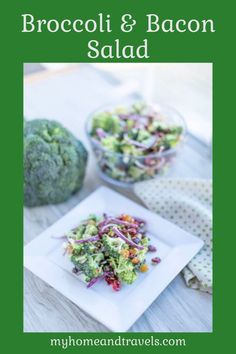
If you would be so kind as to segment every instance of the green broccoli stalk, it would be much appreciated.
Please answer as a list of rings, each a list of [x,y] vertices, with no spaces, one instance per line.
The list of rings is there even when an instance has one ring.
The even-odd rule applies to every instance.
[[[83,145],[80,141],[58,122],[44,119],[38,119],[26,122],[24,128],[24,204],[29,207],[63,202],[82,187],[85,174],[87,159],[87,152]]]

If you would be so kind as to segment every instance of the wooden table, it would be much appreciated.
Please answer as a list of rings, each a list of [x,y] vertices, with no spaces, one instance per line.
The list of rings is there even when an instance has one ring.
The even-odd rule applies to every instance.
[[[70,129],[84,142],[90,153],[90,157],[84,186],[82,190],[63,204],[24,209],[24,236],[25,244],[33,239],[62,216],[99,186],[104,183],[97,176],[95,170],[96,164],[88,144],[84,131],[84,123],[89,112],[104,104],[113,102],[122,95],[123,89],[116,80],[97,71],[89,65],[83,64],[51,74],[44,72],[27,76],[24,85],[24,114],[27,119],[45,117],[58,120]],[[204,293],[187,288],[181,275],[178,275],[175,279],[130,329],[130,332],[212,332],[212,296]],[[24,280],[24,332],[99,332],[108,331],[105,327],[93,319],[59,293],[28,271],[25,271]],[[207,147],[194,138],[190,136],[182,152],[169,175],[181,177],[200,177],[207,178],[211,177],[211,158]],[[117,191],[140,203],[138,199],[133,192],[116,188]],[[201,86],[199,92],[199,105],[201,102]],[[191,109],[186,101],[187,111]]]

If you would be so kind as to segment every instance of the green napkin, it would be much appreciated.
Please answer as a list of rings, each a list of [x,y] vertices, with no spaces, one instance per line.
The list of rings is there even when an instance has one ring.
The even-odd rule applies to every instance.
[[[201,179],[168,179],[163,178],[141,182],[135,184],[134,189],[135,193],[144,203],[149,209],[157,213],[163,217],[174,223],[183,229],[200,238],[204,241],[204,246],[200,251],[183,270],[183,275],[187,286],[207,292],[212,293],[212,181]]]

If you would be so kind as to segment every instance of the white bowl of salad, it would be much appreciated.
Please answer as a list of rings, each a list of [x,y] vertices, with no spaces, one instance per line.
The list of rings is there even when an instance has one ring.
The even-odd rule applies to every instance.
[[[89,139],[98,163],[100,177],[113,184],[126,187],[131,185],[136,182],[150,179],[166,172],[177,153],[186,133],[186,125],[182,116],[174,109],[168,106],[150,105],[140,102],[124,106],[115,106],[104,107],[91,114],[87,122],[86,128]]]

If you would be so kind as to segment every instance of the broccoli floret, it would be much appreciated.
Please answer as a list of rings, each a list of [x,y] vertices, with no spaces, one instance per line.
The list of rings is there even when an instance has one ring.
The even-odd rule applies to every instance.
[[[92,223],[91,222],[95,223],[101,220],[101,217],[94,214],[90,214],[88,217],[88,223]]]
[[[126,174],[125,171],[122,171],[117,168],[114,167],[113,169],[107,170],[107,174],[111,176],[113,178],[120,179],[124,178]]]
[[[85,225],[81,224],[83,225],[80,225],[75,229],[74,230],[67,233],[67,236],[73,238],[75,235],[76,239],[78,239],[87,238],[92,236],[97,235],[98,231],[97,227],[93,224],[89,224]]]
[[[88,224],[85,229],[84,234],[85,235],[86,235],[85,239],[88,235],[89,236],[97,235],[98,231],[97,227],[95,226],[96,225]]]
[[[128,283],[126,284],[131,284],[137,279],[137,275],[135,271],[126,271],[128,272],[123,272],[119,274],[119,279],[122,281]]]
[[[80,256],[81,255],[81,251],[83,247],[83,246],[82,244],[78,244],[74,243],[73,246],[73,250],[71,258],[72,257]]]
[[[152,133],[159,131],[162,131],[162,128],[160,122],[158,120],[154,120],[148,127],[148,131]]]
[[[85,243],[84,243],[82,248],[83,252],[89,255],[90,254],[95,255],[93,254],[97,251],[97,247],[95,242],[87,242]]]
[[[134,266],[130,260],[130,259],[125,258],[121,255],[117,258],[116,256],[115,258],[111,257],[110,260],[111,265],[112,263],[112,267],[114,270],[114,272],[119,279],[128,283],[129,283],[129,277],[132,278],[132,273],[134,273]]]
[[[122,239],[118,238],[114,238],[110,237],[106,234],[102,237],[103,244],[107,252],[112,256],[117,257],[117,256],[120,252],[123,249],[127,249],[128,247],[128,246]]]
[[[104,255],[103,253],[99,253],[88,257],[88,266],[91,268],[97,268],[99,267],[99,263],[104,259]]]
[[[79,255],[73,254],[71,257],[71,261],[76,265],[85,264],[87,260],[87,255]]]
[[[87,152],[83,145],[80,141],[58,122],[44,119],[38,119],[26,122],[24,128],[24,205],[32,207],[47,204],[59,203],[64,201],[81,188],[84,178],[87,160]]]
[[[151,136],[151,134],[146,130],[139,130],[137,138],[138,141],[141,142],[150,138]]]
[[[171,128],[171,133],[174,134],[180,135],[183,131],[183,128],[181,126],[178,126]]]
[[[83,270],[85,275],[89,277],[91,279],[95,277],[99,276],[103,274],[103,270],[101,266],[100,267],[100,263],[104,258],[104,257],[103,253],[97,253],[99,254],[92,255],[88,255],[87,260],[87,261],[84,265]]]
[[[105,112],[97,115],[93,118],[92,129],[92,133],[94,134],[97,128],[100,128],[107,132],[114,134],[115,133],[119,133],[121,130],[120,121],[118,117],[117,116],[107,112]]]
[[[75,235],[76,232],[76,239],[80,239],[82,238],[85,231],[85,227],[84,225],[80,225],[75,229],[75,233],[73,231],[68,233],[68,237],[69,236],[73,237]]]
[[[127,120],[126,124],[128,131],[130,129],[131,130],[135,125],[135,121],[130,119],[128,120]]]
[[[139,250],[138,255],[137,253],[137,258],[138,258],[140,263],[142,263],[145,259],[147,251],[147,248],[143,249],[145,250]]]
[[[176,135],[172,134],[167,134],[165,137],[164,142],[164,146],[169,149],[169,148],[173,147],[178,143],[178,139],[177,139]]]
[[[119,144],[117,138],[113,136],[108,136],[104,138],[103,138],[101,142],[102,146],[103,146],[109,150],[112,151],[117,152],[119,148]]]
[[[71,256],[71,260],[74,265],[78,268],[78,270],[82,271],[85,276],[88,277],[88,281],[95,277],[102,275],[103,273],[102,266],[101,268],[100,263],[104,258],[104,257],[103,253],[97,253],[99,254],[88,255],[90,254],[78,255],[74,254]]]

